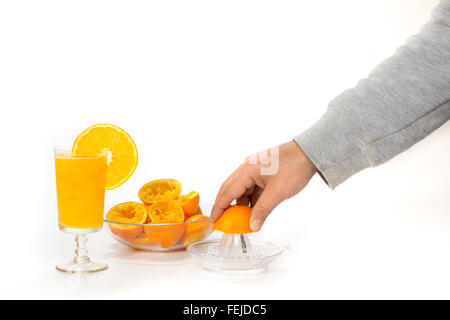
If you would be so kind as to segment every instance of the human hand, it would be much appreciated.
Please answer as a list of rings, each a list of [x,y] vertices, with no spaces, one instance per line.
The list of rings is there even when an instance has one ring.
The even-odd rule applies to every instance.
[[[259,159],[252,156],[248,157],[242,165],[228,177],[221,187],[216,198],[210,217],[213,222],[217,220],[226,208],[228,208],[233,200],[236,200],[236,204],[243,205],[250,205],[252,208],[250,220],[250,228],[254,231],[259,231],[268,216],[278,204],[300,192],[307,184],[312,177],[318,170],[305,154],[295,141],[293,141],[277,146],[279,158],[273,157],[274,149],[271,149],[270,157],[267,151],[262,159],[259,152]],[[273,165],[273,161],[278,161],[278,170],[270,174],[265,173],[264,168],[267,168],[267,164]]]

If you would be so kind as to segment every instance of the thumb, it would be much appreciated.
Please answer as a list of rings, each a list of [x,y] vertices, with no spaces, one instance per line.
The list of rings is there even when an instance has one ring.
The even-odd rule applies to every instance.
[[[252,209],[251,213],[250,222],[250,227],[253,232],[259,231],[264,223],[266,219],[273,210],[282,200],[282,199],[278,191],[272,187],[267,186],[264,190],[260,196]]]

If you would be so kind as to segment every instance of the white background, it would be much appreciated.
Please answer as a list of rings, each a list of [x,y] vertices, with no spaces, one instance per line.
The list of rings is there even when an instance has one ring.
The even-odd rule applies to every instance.
[[[58,273],[54,264],[70,259],[73,253],[73,239],[58,230],[52,149],[54,145],[71,144],[76,135],[91,124],[107,122],[117,124],[129,132],[138,146],[140,163],[132,178],[117,190],[107,192],[107,203],[136,199],[140,184],[155,178],[172,177],[179,179],[187,190],[198,189],[204,202],[212,202],[221,183],[247,155],[289,140],[317,120],[331,99],[366,75],[426,22],[436,1],[417,0],[273,1],[89,1],[0,1],[0,135],[1,139],[0,238],[2,261],[0,265],[0,298],[193,298],[450,298],[450,122],[419,143],[381,167],[365,170],[333,191],[329,190],[319,177],[315,177],[302,193],[278,207],[257,237],[287,247],[286,253],[264,274],[248,276],[217,275],[204,271],[184,252],[163,255],[134,251],[115,243],[103,232],[91,236],[88,245],[92,256],[109,264],[111,269],[102,273],[81,277]]]

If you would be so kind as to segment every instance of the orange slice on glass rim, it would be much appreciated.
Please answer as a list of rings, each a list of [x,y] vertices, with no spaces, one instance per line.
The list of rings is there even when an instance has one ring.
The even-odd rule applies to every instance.
[[[78,135],[74,142],[72,152],[75,156],[92,155],[104,155],[107,159],[107,172],[105,189],[110,190],[118,187],[131,177],[137,166],[138,162],[138,154],[136,145],[128,133],[122,129],[115,125],[109,124],[96,124],[88,128]]]

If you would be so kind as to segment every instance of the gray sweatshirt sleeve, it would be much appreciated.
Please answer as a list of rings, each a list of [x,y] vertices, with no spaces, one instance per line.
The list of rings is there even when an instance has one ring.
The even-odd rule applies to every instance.
[[[315,165],[330,188],[334,188],[354,174],[368,167],[381,164],[415,144],[450,119],[450,0],[442,0],[433,11],[431,20],[423,26],[419,34],[412,37],[389,58],[376,67],[365,79],[360,80],[355,87],[346,91],[331,101],[325,114],[311,127],[293,138]]]

